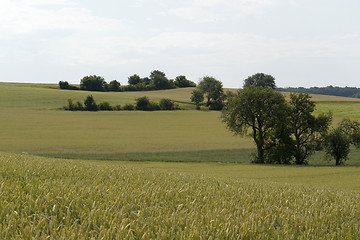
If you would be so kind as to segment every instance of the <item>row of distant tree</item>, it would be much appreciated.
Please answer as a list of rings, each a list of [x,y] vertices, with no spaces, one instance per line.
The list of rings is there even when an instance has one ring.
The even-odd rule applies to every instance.
[[[237,92],[238,93],[229,98],[222,112],[222,120],[233,133],[240,135],[247,135],[252,137],[255,143],[257,150],[254,163],[307,164],[309,158],[315,151],[324,150],[329,157],[333,157],[338,165],[342,164],[348,157],[351,145],[360,148],[360,122],[347,119],[342,120],[337,127],[330,129],[332,118],[332,113],[314,115],[315,107],[315,102],[311,101],[311,96],[306,93],[292,93],[290,96],[290,101],[286,101],[285,96],[275,90],[276,86],[273,77],[262,73],[258,73],[245,80],[244,87]]]
[[[155,70],[151,72],[149,77],[145,77],[141,78],[139,75],[135,74],[129,77],[128,78],[128,85],[123,86],[116,80],[107,83],[103,77],[95,75],[85,76],[80,81],[80,87],[75,86],[71,85],[66,81],[60,81],[58,86],[62,89],[75,90],[100,91],[112,91],[116,92],[127,91],[142,91],[159,90],[179,88],[192,87],[196,87],[195,83],[189,80],[183,75],[178,76],[174,79],[168,79],[165,73],[158,70]]]
[[[138,110],[143,111],[169,110],[174,110],[179,109],[179,106],[169,99],[165,98],[161,99],[159,103],[155,102],[149,100],[149,98],[145,96],[137,98],[135,104],[125,104],[124,106],[118,105],[112,107],[108,101],[102,101],[98,105],[92,95],[86,97],[83,103],[78,101],[74,103],[72,99],[68,99],[68,105],[63,107],[65,110],[72,111],[119,111],[123,110],[128,111]]]
[[[276,89],[279,91],[286,92],[295,92],[299,93],[318,94],[327,95],[340,96],[347,97],[360,98],[360,88],[352,87],[333,87],[332,85],[325,87],[315,87],[307,88],[301,87],[295,88],[291,87],[287,88],[280,88]]]

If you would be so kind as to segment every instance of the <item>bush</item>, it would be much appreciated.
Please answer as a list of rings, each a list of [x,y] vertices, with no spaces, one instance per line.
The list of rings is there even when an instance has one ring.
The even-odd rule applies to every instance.
[[[121,111],[122,110],[121,105],[117,104],[119,105],[117,105],[112,109],[116,111]]]
[[[85,110],[90,111],[96,111],[98,110],[98,106],[97,106],[95,101],[92,95],[91,95],[87,96],[87,97],[84,102],[85,108]]]
[[[131,111],[135,110],[135,106],[132,104],[125,104],[122,109],[127,111]]]
[[[160,109],[163,110],[174,110],[175,108],[175,106],[173,102],[169,99],[161,99],[159,105]]]
[[[59,81],[59,85],[60,89],[69,89],[69,83],[66,81]]]
[[[104,111],[111,111],[114,109],[109,105],[111,104],[107,101],[105,101],[101,102],[98,106],[98,109]]]
[[[150,102],[148,97],[144,96],[143,97],[137,98],[136,101],[136,110],[139,110],[148,111],[150,106]]]

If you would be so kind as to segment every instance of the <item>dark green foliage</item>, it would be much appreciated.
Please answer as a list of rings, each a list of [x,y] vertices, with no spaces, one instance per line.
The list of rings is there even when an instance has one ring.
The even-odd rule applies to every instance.
[[[245,79],[243,88],[246,88],[251,86],[256,87],[268,88],[275,89],[276,87],[275,82],[275,78],[270,75],[269,75],[262,73],[257,73]]]
[[[120,104],[116,105],[114,108],[113,106],[113,110],[117,111],[121,111],[122,109]]]
[[[142,82],[142,80],[139,75],[135,74],[129,77],[128,78],[128,84],[131,85],[136,85]]]
[[[203,77],[198,86],[199,89],[205,94],[206,94],[207,100],[206,106],[208,106],[212,110],[221,110],[223,107],[224,98],[223,86],[221,82],[213,77],[208,76],[204,76],[206,77]]]
[[[340,96],[347,97],[360,98],[360,88],[352,87],[334,87],[330,85],[331,86],[323,87],[316,87],[306,88],[302,87],[296,88],[277,88],[277,91],[288,92],[296,92],[301,93],[318,94],[327,95]]]
[[[341,165],[344,161],[348,159],[348,155],[350,151],[350,142],[348,138],[344,132],[339,128],[337,128],[333,130],[326,136],[325,140],[324,149],[328,157],[332,157],[334,158],[336,162],[336,166]]]
[[[135,106],[132,104],[125,104],[122,109],[126,111],[131,111],[135,110]]]
[[[315,103],[310,100],[311,96],[307,94],[302,93],[298,94],[291,94],[290,97],[289,108],[289,112],[287,122],[290,133],[294,139],[292,146],[293,146],[295,161],[296,164],[308,164],[308,157],[318,148],[319,142],[321,138],[327,131],[331,122],[332,118],[331,114],[321,114],[317,117],[313,115],[315,108]]]
[[[118,81],[114,80],[110,82],[108,86],[108,90],[111,91],[117,92],[120,91],[120,83]]]
[[[82,90],[95,91],[104,91],[105,89],[106,83],[103,77],[94,75],[90,75],[92,76],[86,76],[81,79],[80,87]]]
[[[59,81],[59,85],[60,89],[69,89],[69,83],[66,81]]]
[[[336,165],[340,165],[347,160],[350,150],[350,145],[352,145],[359,149],[360,149],[360,123],[357,121],[353,121],[349,119],[343,119],[338,126],[325,136],[323,146],[326,153],[328,157],[332,157],[336,160]]]
[[[191,96],[191,102],[192,102],[196,105],[196,109],[198,110],[200,109],[200,105],[204,100],[204,95],[202,91],[198,89],[194,89]]]
[[[75,105],[74,106],[74,110],[77,111],[81,111],[85,110],[85,109],[83,105],[80,101],[77,101]]]
[[[59,85],[60,89],[74,90],[78,90],[78,87],[73,86],[71,85],[66,81],[59,81]]]
[[[270,88],[260,88],[251,86],[239,91],[236,96],[228,100],[227,106],[224,108],[221,116],[223,121],[227,126],[230,131],[237,135],[248,135],[253,138],[257,148],[257,154],[254,162],[259,163],[265,163],[269,158],[266,154],[271,152],[272,148],[277,145],[272,143],[275,134],[279,132],[280,126],[286,118],[286,111],[287,107],[285,99],[283,95],[274,91]]]
[[[151,72],[150,77],[151,80],[154,85],[155,89],[159,90],[164,89],[170,89],[175,88],[175,84],[167,79],[165,73],[162,72],[157,70],[153,70],[155,71]]]
[[[179,88],[192,87],[196,87],[196,84],[193,82],[187,79],[186,78],[185,76],[181,75],[176,77],[174,82],[175,86]]]
[[[136,110],[139,110],[148,111],[150,106],[150,101],[148,97],[144,96],[143,97],[137,98],[136,101]]]
[[[161,110],[174,110],[175,108],[175,106],[173,102],[169,99],[161,99],[159,103],[159,106]]]
[[[108,101],[105,101],[101,102],[98,106],[98,110],[105,111],[112,111],[113,109]]]
[[[85,110],[90,111],[97,111],[98,109],[98,107],[92,95],[91,95],[87,96],[87,97],[84,102],[85,108]]]

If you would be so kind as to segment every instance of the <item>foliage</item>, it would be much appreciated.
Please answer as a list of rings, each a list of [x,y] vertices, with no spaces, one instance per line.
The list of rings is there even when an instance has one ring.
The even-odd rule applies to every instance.
[[[191,98],[191,102],[192,102],[196,105],[196,109],[198,110],[200,109],[200,105],[204,100],[204,95],[202,91],[198,89],[194,89],[192,92]]]
[[[223,121],[227,126],[230,131],[237,135],[248,135],[252,137],[257,147],[257,153],[255,161],[257,163],[265,163],[266,155],[266,151],[268,151],[275,145],[270,142],[276,132],[280,129],[279,124],[281,124],[286,117],[286,102],[283,95],[274,91],[270,88],[260,88],[251,86],[249,87],[238,91],[237,95],[229,100],[227,105],[224,109],[221,116]],[[250,128],[251,132],[247,133]]]
[[[295,88],[291,87],[287,88],[279,88],[277,89],[278,91],[287,92],[310,93],[308,94],[320,94],[324,95],[341,96],[346,97],[359,98],[360,96],[360,88],[352,87],[335,87],[331,85],[330,86],[324,87],[313,87],[307,88],[301,87]]]
[[[193,82],[187,79],[186,78],[185,76],[181,75],[176,77],[174,82],[175,86],[179,88],[192,87],[196,87],[196,84]]]
[[[198,88],[205,94],[206,94],[207,101],[206,105],[207,107],[208,105],[211,110],[221,110],[223,107],[224,96],[223,87],[222,83],[218,80],[213,77],[208,76],[204,76],[200,82],[199,81]]]
[[[59,85],[60,89],[74,90],[78,90],[78,87],[73,86],[71,85],[66,81],[59,81]]]
[[[147,111],[151,111],[160,110],[160,108],[158,104],[154,102],[151,102],[148,97],[144,96],[136,99],[135,109],[138,110]]]
[[[59,81],[59,85],[60,89],[69,89],[69,83],[66,81]]]
[[[108,101],[104,101],[100,103],[99,102],[98,108],[97,106],[98,110],[106,111],[110,111],[114,110],[113,107],[111,107],[110,103]]]
[[[334,157],[336,166],[343,164],[348,158],[350,150],[350,145],[352,145],[359,149],[360,147],[360,123],[346,118],[341,121],[338,126],[331,131],[325,136],[324,140],[324,144],[323,146],[327,156],[330,157]]]
[[[340,128],[336,128],[329,132],[325,138],[325,140],[324,149],[328,157],[332,157],[334,158],[336,162],[336,166],[341,165],[344,161],[348,159],[348,155],[350,151],[350,142],[348,138],[345,134]]]
[[[151,71],[150,78],[154,85],[155,89],[159,90],[162,89],[170,89],[175,88],[175,84],[167,79],[165,73],[158,70]]]
[[[141,79],[139,75],[135,74],[129,77],[128,78],[128,84],[131,85],[136,85],[140,83],[141,83]]]
[[[132,104],[126,104],[123,106],[123,110],[130,111],[131,111],[135,110],[135,106]]]
[[[85,110],[90,111],[97,111],[98,109],[98,107],[92,95],[91,95],[87,96],[87,97],[84,102],[85,108]]]
[[[86,76],[82,78],[80,83],[80,87],[82,90],[95,91],[103,91],[105,86],[106,86],[106,83],[103,77],[95,75],[90,75],[92,76]]]
[[[108,88],[109,91],[113,91],[116,92],[120,91],[120,83],[118,81],[114,80],[110,82]]]
[[[170,99],[164,98],[160,100],[159,105],[159,106],[161,110],[173,110],[175,109],[175,105]]]
[[[294,152],[295,160],[295,164],[307,164],[309,156],[318,148],[320,139],[327,131],[332,120],[331,114],[321,114],[317,117],[313,115],[315,108],[315,103],[310,100],[311,96],[307,94],[299,93],[301,94],[290,94],[289,111],[289,117],[287,120],[287,125],[290,130],[290,134],[292,134],[294,138],[294,143],[292,144],[292,148]]]
[[[243,88],[247,88],[251,86],[256,87],[268,88],[275,89],[276,87],[275,83],[275,79],[273,76],[262,73],[257,73],[245,79]]]

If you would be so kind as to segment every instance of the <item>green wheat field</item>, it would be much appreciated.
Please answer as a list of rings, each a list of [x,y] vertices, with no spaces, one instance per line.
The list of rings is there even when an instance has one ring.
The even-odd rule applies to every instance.
[[[81,102],[90,92],[60,90],[54,85],[0,83],[0,239],[360,239],[360,152],[353,150],[345,166],[336,167],[319,153],[312,158],[309,166],[254,165],[249,162],[254,149],[251,139],[231,135],[221,122],[219,112],[190,110],[194,107],[189,100],[192,88],[150,92],[92,93],[96,101],[109,101],[112,105],[134,103],[136,97],[147,96],[154,101],[169,97],[187,110],[150,112],[68,112],[59,109],[71,98]],[[312,97],[317,103],[317,113],[331,110],[334,115],[334,124],[344,117],[360,119],[360,99],[317,96]]]

